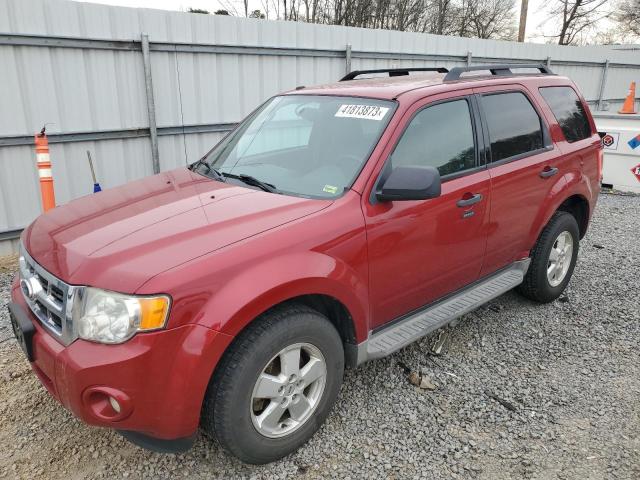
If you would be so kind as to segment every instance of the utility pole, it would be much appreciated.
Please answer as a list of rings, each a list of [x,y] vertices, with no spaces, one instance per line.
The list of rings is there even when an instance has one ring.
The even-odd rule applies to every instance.
[[[528,4],[528,0],[521,0],[521,7],[519,27],[518,38],[518,42],[524,42],[525,38],[526,23],[527,17]]]

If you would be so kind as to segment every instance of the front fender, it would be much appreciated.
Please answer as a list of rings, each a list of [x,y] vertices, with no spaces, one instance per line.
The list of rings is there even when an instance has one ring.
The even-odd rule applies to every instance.
[[[532,249],[544,228],[563,202],[572,196],[577,195],[583,197],[589,205],[589,218],[593,210],[593,203],[594,193],[589,180],[581,171],[570,171],[558,179],[555,184],[551,188],[547,197],[543,202],[544,208],[541,208],[536,219],[533,223],[529,235],[528,249]]]
[[[275,305],[302,295],[321,294],[333,297],[344,305],[352,317],[357,341],[363,341],[368,336],[368,303],[366,279],[360,278],[356,271],[342,261],[322,253],[311,251],[287,254],[266,260],[243,271],[226,282],[223,288],[215,293],[204,307],[199,323],[209,328],[234,336],[259,315]]]

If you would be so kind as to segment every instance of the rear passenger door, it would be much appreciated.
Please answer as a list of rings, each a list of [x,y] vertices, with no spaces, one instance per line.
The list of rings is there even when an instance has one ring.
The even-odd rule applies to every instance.
[[[567,178],[585,178],[591,180],[591,187],[593,191],[599,191],[600,176],[599,172],[600,138],[590,120],[586,110],[588,108],[572,86],[566,85],[552,85],[539,87],[539,92],[551,113],[557,121],[561,135],[552,131],[552,135],[564,157],[563,163],[568,171],[562,173],[569,174]]]
[[[561,177],[560,172],[563,166],[554,163],[557,157],[549,132],[548,124],[532,100],[532,96],[524,87],[517,85],[487,87],[475,89],[483,121],[483,132],[487,149],[487,166],[491,182],[491,202],[486,253],[481,276],[488,275],[517,260],[528,256],[531,247],[528,243],[536,217],[555,180]]]

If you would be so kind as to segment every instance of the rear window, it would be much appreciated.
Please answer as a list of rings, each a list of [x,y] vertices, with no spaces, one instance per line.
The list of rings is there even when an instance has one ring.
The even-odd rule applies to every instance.
[[[482,104],[488,128],[491,145],[491,161],[494,162],[535,151],[543,148],[543,135],[539,116],[525,95],[519,92],[511,92],[507,93],[491,94],[482,97]]]
[[[559,87],[544,87],[539,89],[541,94],[551,109],[568,142],[573,142],[588,138],[592,135],[591,128],[586,112],[582,103],[573,88],[565,86]]]

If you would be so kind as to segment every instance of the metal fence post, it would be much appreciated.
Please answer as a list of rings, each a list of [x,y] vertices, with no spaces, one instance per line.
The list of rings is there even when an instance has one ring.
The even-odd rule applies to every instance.
[[[472,52],[470,51],[467,52],[467,57],[466,62],[467,66],[471,66],[472,62]]]
[[[609,67],[609,60],[607,59],[603,66],[601,79],[598,98],[597,103],[597,110],[602,110],[603,99],[607,78]]]
[[[141,34],[141,40],[143,60],[145,79],[146,96],[149,127],[150,135],[153,170],[156,174],[160,172],[158,141],[157,129],[155,111],[155,105],[152,78],[150,53],[149,44],[149,39],[147,34]]]
[[[546,67],[550,69],[551,65],[551,57],[549,56],[547,57],[546,58]]]
[[[351,69],[352,47],[350,43],[346,45],[345,54],[345,64],[346,74],[351,73]]]

